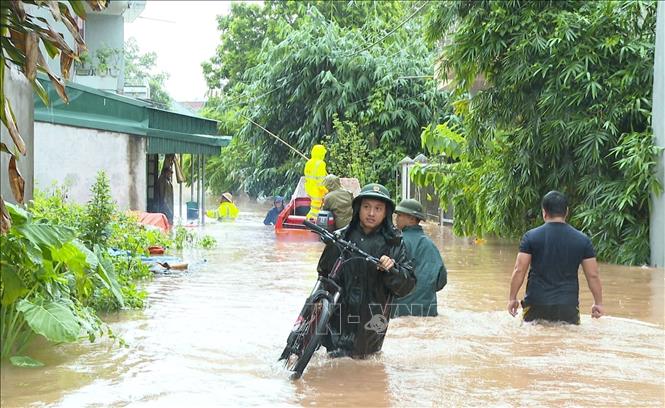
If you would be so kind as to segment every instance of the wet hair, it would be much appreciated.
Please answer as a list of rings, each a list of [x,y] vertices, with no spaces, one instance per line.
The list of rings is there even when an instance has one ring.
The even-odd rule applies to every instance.
[[[543,197],[541,205],[542,207],[549,216],[560,216],[564,217],[567,215],[568,205],[568,201],[565,195],[558,191],[552,191],[549,192]]]

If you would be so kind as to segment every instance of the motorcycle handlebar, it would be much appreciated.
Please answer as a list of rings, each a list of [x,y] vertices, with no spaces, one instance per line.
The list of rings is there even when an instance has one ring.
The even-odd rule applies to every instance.
[[[306,227],[312,230],[320,235],[328,237],[329,235],[331,239],[334,239],[334,235],[325,229],[314,223],[308,220],[304,220],[303,223]]]
[[[354,244],[345,240],[344,240],[318,225],[307,220],[303,220],[303,224],[309,229],[321,236],[324,241],[337,244],[352,252],[354,252],[366,258],[366,260],[376,265],[379,265],[379,258],[371,255],[361,250]],[[391,270],[393,272],[397,272],[398,265],[396,263]]]

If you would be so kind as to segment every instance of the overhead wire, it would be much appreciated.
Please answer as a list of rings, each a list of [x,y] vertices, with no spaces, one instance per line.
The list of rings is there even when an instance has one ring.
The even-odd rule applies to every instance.
[[[350,57],[365,51],[370,48],[379,43],[391,35],[404,25],[419,13],[424,7],[428,5],[428,1],[425,2],[389,32],[380,38],[359,50],[353,52],[349,54],[342,55],[341,57]],[[297,78],[296,76],[293,77],[281,85],[267,92],[251,98],[247,103],[253,102],[278,90],[282,88]],[[242,99],[242,95],[224,103],[224,106],[233,106],[235,101]],[[307,68],[303,68],[297,75],[304,72]],[[286,76],[280,79],[288,78]],[[399,51],[392,55],[396,55]]]
[[[363,52],[380,43],[403,26],[420,12],[424,7],[428,5],[428,1],[426,1],[412,13],[390,31],[375,41],[358,50],[348,54],[341,55],[342,58],[346,58],[354,56]],[[249,122],[258,127],[276,139],[307,160],[309,158],[275,134],[240,112],[239,115],[248,120]],[[256,101],[284,87],[296,79],[298,74],[303,73],[307,68],[303,68],[300,72],[279,86],[269,91],[254,97],[243,103],[246,104]],[[243,97],[238,95],[238,97],[222,103],[224,107],[232,106]],[[349,105],[353,105],[362,101],[369,99],[369,96],[350,103]],[[288,78],[286,76],[280,79]]]
[[[410,15],[406,18],[389,32],[375,41],[360,49],[349,54],[345,54],[340,57],[351,57],[365,51],[381,42],[395,32],[414,17],[416,15],[426,6],[429,4],[426,0],[423,5],[418,8]]]

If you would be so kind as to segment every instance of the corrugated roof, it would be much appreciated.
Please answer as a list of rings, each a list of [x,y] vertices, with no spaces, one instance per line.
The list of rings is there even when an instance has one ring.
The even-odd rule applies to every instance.
[[[185,153],[211,155],[219,155],[221,147],[228,145],[232,137],[217,135],[217,121],[195,116],[181,114],[156,108],[146,102],[73,83],[67,85],[67,94],[70,100],[68,105],[60,99],[48,78],[40,74],[39,79],[49,95],[51,106],[46,107],[38,96],[34,96],[35,117],[36,121],[124,133],[148,138],[148,154]]]

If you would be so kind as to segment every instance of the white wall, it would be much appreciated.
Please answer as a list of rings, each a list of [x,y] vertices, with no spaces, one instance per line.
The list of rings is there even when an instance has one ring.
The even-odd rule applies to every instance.
[[[90,199],[90,188],[94,183],[98,170],[104,170],[109,178],[112,196],[121,209],[146,210],[146,142],[144,138],[127,134],[66,126],[35,121],[35,179],[36,189],[49,190],[53,183],[70,185],[69,198],[75,202],[84,203]]]
[[[33,167],[34,155],[33,132],[34,104],[32,87],[25,77],[14,68],[10,69],[6,67],[4,73],[3,84],[5,95],[10,101],[16,120],[18,129],[27,148],[27,155],[19,157],[17,167],[25,181],[24,192],[24,202],[31,200],[33,195]],[[5,200],[14,203],[16,202],[10,188],[7,169],[10,159],[10,155],[6,153],[0,153],[0,192]],[[0,125],[0,141],[6,145],[13,152],[15,147],[12,139],[4,125]]]

